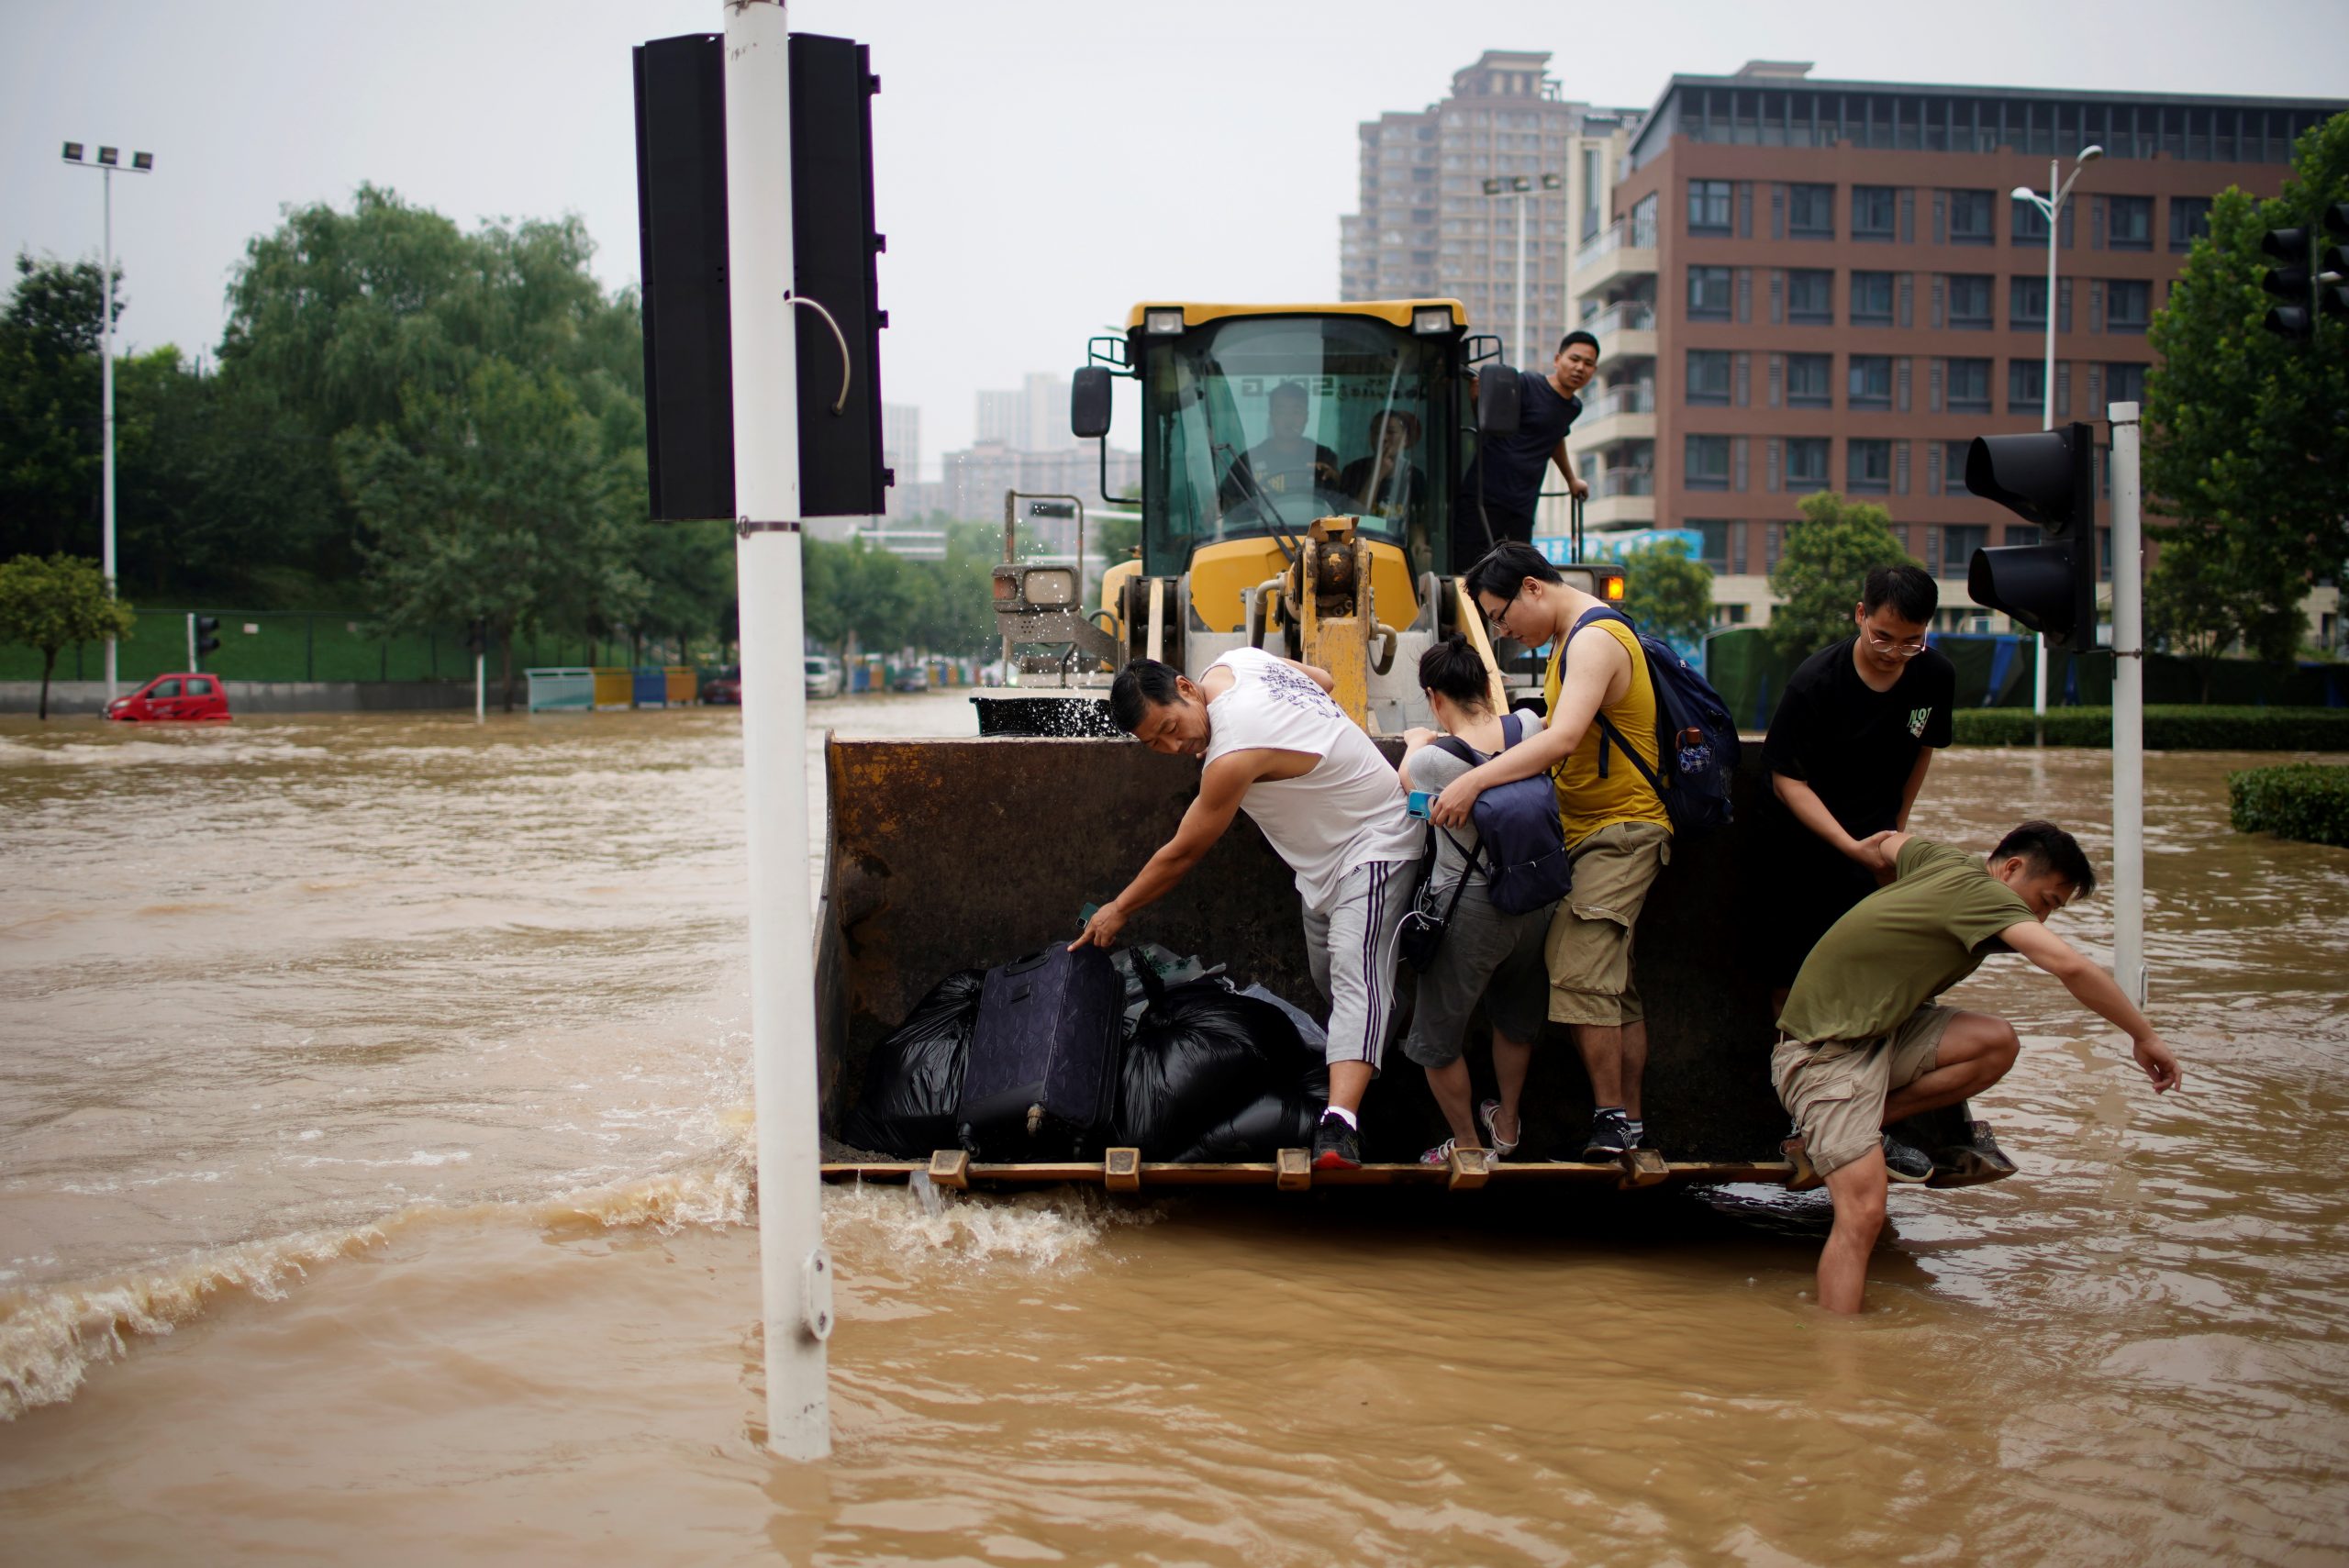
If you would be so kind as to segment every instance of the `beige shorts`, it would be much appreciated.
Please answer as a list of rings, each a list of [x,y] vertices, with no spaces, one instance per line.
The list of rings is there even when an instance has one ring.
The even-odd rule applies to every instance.
[[[1547,1018],[1558,1023],[1610,1026],[1640,1022],[1644,1013],[1633,981],[1632,945],[1634,928],[1648,892],[1670,856],[1671,830],[1652,822],[1615,822],[1600,828],[1579,841],[1571,851],[1572,887],[1551,922],[1544,949],[1551,984]]]
[[[1781,1038],[1770,1060],[1772,1084],[1802,1133],[1809,1162],[1822,1176],[1879,1148],[1885,1103],[1890,1093],[1914,1082],[1935,1066],[1939,1043],[1957,1011],[1949,1006],[1928,1005],[1918,1009],[1889,1034],[1865,1040],[1809,1043]]]

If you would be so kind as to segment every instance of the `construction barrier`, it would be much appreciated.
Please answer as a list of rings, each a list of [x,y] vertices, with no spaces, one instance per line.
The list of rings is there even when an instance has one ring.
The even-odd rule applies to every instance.
[[[593,669],[593,706],[596,711],[627,710],[634,705],[636,688],[634,673],[629,667],[597,667]]]
[[[668,706],[666,672],[662,666],[635,667],[631,673],[631,705],[640,708],[661,708]]]
[[[694,706],[698,700],[699,684],[695,670],[686,666],[663,666],[666,706]]]
[[[594,670],[583,667],[530,668],[525,672],[529,686],[529,711],[558,711],[588,712],[595,705],[596,683]]]

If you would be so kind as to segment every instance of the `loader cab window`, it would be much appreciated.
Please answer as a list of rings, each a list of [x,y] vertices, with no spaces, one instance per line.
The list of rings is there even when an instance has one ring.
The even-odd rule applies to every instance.
[[[1453,439],[1439,411],[1453,403],[1449,339],[1416,337],[1384,321],[1360,317],[1241,317],[1212,322],[1144,349],[1146,572],[1179,573],[1195,547],[1220,539],[1281,534],[1300,538],[1317,517],[1343,514],[1361,517],[1363,533],[1404,547],[1418,570],[1441,570],[1449,528]]]

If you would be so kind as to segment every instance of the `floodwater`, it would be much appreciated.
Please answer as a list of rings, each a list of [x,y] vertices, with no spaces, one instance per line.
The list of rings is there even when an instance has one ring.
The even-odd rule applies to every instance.
[[[835,1457],[806,1467],[764,1455],[749,1124],[739,723],[729,712],[495,718],[373,716],[272,720],[189,735],[0,719],[0,1557],[17,1562],[200,1561],[930,1563],[2339,1562],[2349,1559],[2349,852],[2232,834],[2223,776],[2263,759],[2183,754],[2148,760],[2153,1011],[2187,1063],[2187,1089],[2156,1103],[2113,1038],[2046,979],[1996,962],[1958,995],[2017,1018],[2028,1046],[2017,1073],[1980,1102],[2023,1170],[2005,1184],[1952,1194],[1898,1191],[1864,1318],[1831,1320],[1807,1302],[1825,1205],[1762,1189],[1419,1203],[959,1195],[874,1187],[827,1193],[841,1290],[831,1354]],[[2105,756],[1958,751],[1937,763],[1915,826],[1977,847],[2030,809],[2073,820],[2104,864]],[[962,693],[817,705],[848,733],[971,733]],[[2058,917],[2058,929],[2101,954],[2110,929],[2101,900]]]

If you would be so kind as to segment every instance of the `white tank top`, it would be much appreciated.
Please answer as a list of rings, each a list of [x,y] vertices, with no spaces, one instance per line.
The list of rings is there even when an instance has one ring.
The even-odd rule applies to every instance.
[[[1345,873],[1366,863],[1419,860],[1424,851],[1425,829],[1408,815],[1397,773],[1362,728],[1310,678],[1264,650],[1237,649],[1214,662],[1232,672],[1232,684],[1208,705],[1210,732],[1206,762],[1239,750],[1267,749],[1306,753],[1320,759],[1309,772],[1293,780],[1260,780],[1247,787],[1241,806],[1295,873],[1296,885],[1308,908],[1325,909],[1333,902]]]

